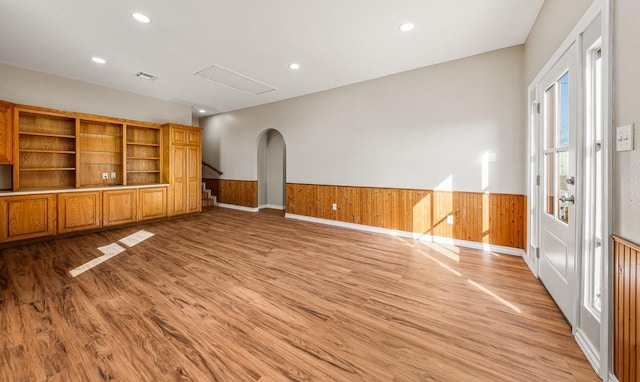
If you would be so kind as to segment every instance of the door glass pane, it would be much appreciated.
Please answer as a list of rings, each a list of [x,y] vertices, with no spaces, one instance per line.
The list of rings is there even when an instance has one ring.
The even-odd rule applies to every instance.
[[[552,86],[545,91],[545,149],[555,148],[556,130],[556,85],[555,82]]]
[[[595,61],[593,66],[594,74],[593,119],[595,142],[594,146],[595,174],[594,179],[595,183],[593,187],[594,193],[592,204],[591,204],[594,209],[594,217],[593,242],[594,247],[592,276],[592,306],[597,312],[601,313],[602,283],[602,264],[603,260],[602,255],[604,230],[603,219],[603,168],[602,129],[601,117],[602,107],[602,83],[601,48],[593,52]]]
[[[568,198],[570,195],[566,181],[568,176],[568,169],[569,151],[559,151],[557,156],[558,160],[558,165],[557,169],[558,179],[557,177],[559,191],[558,192],[559,197],[558,200],[558,211],[557,218],[565,223],[569,223],[569,202],[563,202],[559,199],[564,196],[564,197]]]
[[[555,216],[554,212],[555,208],[555,184],[554,180],[555,168],[555,153],[545,153],[545,166],[544,164],[545,171],[545,213]]]
[[[558,81],[560,88],[560,96],[558,101],[559,111],[559,134],[558,147],[567,147],[569,144],[569,72],[566,72]]]

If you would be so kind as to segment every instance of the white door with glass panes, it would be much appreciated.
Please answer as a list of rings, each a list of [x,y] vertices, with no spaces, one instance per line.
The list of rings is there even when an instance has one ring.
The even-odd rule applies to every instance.
[[[576,147],[577,103],[578,85],[581,79],[577,66],[576,44],[574,43],[548,72],[541,81],[541,134],[540,157],[542,161],[541,172],[541,200],[539,204],[543,209],[540,219],[540,242],[539,277],[569,322],[573,326],[575,319],[575,293],[579,292],[575,281],[576,275],[576,227],[578,223],[576,217],[576,196],[577,184],[580,180],[576,178]]]

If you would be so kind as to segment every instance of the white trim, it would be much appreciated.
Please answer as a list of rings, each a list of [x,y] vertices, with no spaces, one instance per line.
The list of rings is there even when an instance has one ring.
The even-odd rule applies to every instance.
[[[593,368],[595,372],[596,371],[600,370],[600,358],[599,349],[594,349],[590,341],[586,337],[581,329],[577,328],[575,332],[575,339],[582,351]]]
[[[270,209],[285,210],[285,206],[284,205],[268,204],[258,205],[258,209],[262,209],[265,208]]]
[[[525,257],[525,252],[521,249],[462,240],[409,232],[371,226],[332,220],[287,213],[284,218],[289,218],[299,220],[345,228],[374,233],[378,233],[392,236],[408,238],[424,241],[458,246],[462,247],[482,250],[488,252],[495,252],[503,254]]]
[[[573,43],[578,41],[579,37],[583,32],[602,10],[601,0],[595,0],[589,8],[560,45],[544,66],[540,70],[536,76],[531,82],[528,88],[530,92],[531,87],[537,85],[552,68],[570,47]]]
[[[242,206],[234,205],[233,204],[219,203],[216,202],[214,205],[223,208],[238,210],[248,212],[258,212],[259,210],[258,208],[254,208]]]
[[[603,216],[603,237],[609,245],[603,245],[603,282],[601,317],[600,359],[601,367],[599,375],[604,376],[609,375],[609,381],[618,381],[613,375],[614,336],[613,319],[614,315],[613,281],[613,245],[610,239],[613,229],[613,200],[614,196],[613,189],[613,154],[612,150],[613,132],[613,12],[614,0],[602,0],[602,24],[601,28],[602,34],[603,73],[602,84],[603,96],[606,100],[602,113],[603,124],[602,145],[604,150],[603,157],[603,165],[605,188],[603,194],[603,208],[606,212]]]
[[[534,276],[537,278],[538,278],[538,276],[536,268],[536,264],[532,262],[530,257],[526,252],[525,255],[523,257],[525,261],[525,262]]]
[[[609,373],[608,378],[608,382],[619,382],[615,375],[614,375],[613,372]]]

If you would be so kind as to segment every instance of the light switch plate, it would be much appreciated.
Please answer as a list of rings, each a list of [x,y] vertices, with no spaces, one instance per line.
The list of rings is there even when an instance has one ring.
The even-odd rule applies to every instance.
[[[616,128],[616,151],[632,151],[634,146],[633,139],[634,141],[634,124],[629,124],[631,125],[620,126]]]

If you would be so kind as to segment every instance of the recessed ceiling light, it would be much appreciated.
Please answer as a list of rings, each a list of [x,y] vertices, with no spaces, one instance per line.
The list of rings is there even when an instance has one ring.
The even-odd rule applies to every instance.
[[[106,62],[106,60],[105,59],[100,57],[95,56],[91,58],[93,62],[100,64],[105,64]]]
[[[132,16],[134,19],[141,23],[147,24],[151,22],[151,19],[147,16],[143,14],[139,13],[133,13]]]
[[[199,109],[198,112],[202,114],[206,113],[206,110],[204,109]]]
[[[300,64],[296,63],[292,63],[288,65],[289,68],[293,70],[296,70],[300,68]]]
[[[408,22],[406,23],[405,23],[400,26],[400,30],[404,32],[407,32],[413,30],[415,26],[413,23]]]

